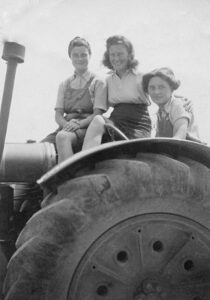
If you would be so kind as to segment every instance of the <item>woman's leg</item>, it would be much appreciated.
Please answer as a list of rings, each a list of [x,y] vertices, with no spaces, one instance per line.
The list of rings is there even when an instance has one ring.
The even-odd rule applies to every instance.
[[[58,132],[58,133],[56,136],[56,145],[58,153],[58,163],[62,162],[63,161],[68,158],[74,154],[73,150],[73,146],[75,145],[77,141],[77,137],[75,133],[73,132],[69,132],[62,130]]]
[[[87,130],[84,140],[82,150],[86,150],[91,148],[95,146],[97,146],[101,144],[102,137],[105,131],[105,122],[104,118],[100,115],[96,115],[90,124]]]

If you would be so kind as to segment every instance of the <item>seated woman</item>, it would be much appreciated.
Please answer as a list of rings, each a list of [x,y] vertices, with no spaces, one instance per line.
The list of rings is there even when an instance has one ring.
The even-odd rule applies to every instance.
[[[56,143],[58,154],[58,163],[73,155],[74,152],[80,150],[83,142],[87,127],[95,115],[103,113],[107,108],[107,92],[105,83],[88,70],[88,66],[91,54],[90,44],[84,39],[76,36],[70,43],[68,49],[68,53],[75,70],[74,74],[59,85],[57,100],[55,108],[55,119],[60,128],[51,134],[42,141],[46,141]]]
[[[151,72],[144,75],[142,83],[145,94],[146,93],[150,96],[151,100],[158,105],[159,109],[157,115],[157,128],[156,137],[170,137],[178,139],[186,139],[198,142],[200,141],[197,124],[196,124],[193,112],[187,112],[183,106],[183,101],[181,98],[174,95],[174,91],[177,90],[180,85],[180,81],[176,80],[175,76],[172,70],[166,67],[162,68],[156,69]]]
[[[108,105],[114,108],[109,118],[105,118],[104,116],[100,115],[95,116],[87,130],[82,149],[82,151],[101,144],[103,135],[106,131],[105,129],[107,124],[111,124],[121,130],[125,137],[129,139],[142,138],[146,138],[151,136],[151,119],[148,110],[148,106],[151,104],[148,96],[144,91],[142,85],[142,78],[143,74],[136,71],[138,63],[134,56],[134,51],[133,46],[129,40],[123,36],[114,35],[108,38],[106,42],[106,51],[104,55],[103,64],[111,70],[111,74],[107,78],[108,100]],[[185,98],[181,98],[184,109],[188,110],[192,110],[192,103]]]
[[[111,74],[107,77],[108,101],[108,106],[112,106],[114,108],[109,118],[99,115],[94,117],[94,118],[87,130],[82,149],[84,150],[101,144],[102,138],[105,131],[105,124],[110,123],[114,125],[122,131],[129,139],[150,137],[151,133],[151,121],[148,110],[148,105],[150,105],[149,99],[142,89],[142,74],[137,72],[136,68],[139,62],[135,59],[133,46],[129,40],[123,36],[114,35],[108,38],[106,42],[106,51],[104,55],[103,64],[111,70]]]

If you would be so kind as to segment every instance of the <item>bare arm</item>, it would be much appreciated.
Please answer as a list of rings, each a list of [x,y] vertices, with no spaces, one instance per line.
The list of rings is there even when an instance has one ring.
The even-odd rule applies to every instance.
[[[57,109],[55,113],[55,120],[58,125],[63,128],[68,123],[65,119],[64,117],[64,113],[63,109]]]
[[[69,132],[73,132],[78,129],[80,128],[80,124],[78,119],[69,119],[67,121],[64,115],[64,111],[61,109],[57,109],[55,115],[55,119],[58,125],[64,130]]]
[[[102,115],[104,112],[104,110],[97,108],[95,108],[93,114],[92,114],[86,118],[82,120],[79,121],[80,128],[87,128],[92,120],[96,115]]]
[[[180,139],[186,139],[188,124],[188,119],[184,117],[179,119],[175,122],[173,129],[173,138]]]
[[[94,117],[96,115],[100,114],[100,115],[104,113],[104,111],[100,109],[96,108],[93,113],[84,119],[80,120],[74,118],[67,121],[62,110],[56,110],[55,115],[55,119],[58,125],[65,130],[74,132],[76,130],[80,128],[87,128]],[[72,116],[73,118],[73,113]]]
[[[94,105],[93,114],[92,114],[88,116],[84,119],[79,121],[80,127],[81,128],[87,128],[93,119],[96,115],[101,115],[106,111],[108,107],[107,100],[107,86],[105,81],[103,80],[96,80],[94,84],[91,86],[90,91],[94,100]]]

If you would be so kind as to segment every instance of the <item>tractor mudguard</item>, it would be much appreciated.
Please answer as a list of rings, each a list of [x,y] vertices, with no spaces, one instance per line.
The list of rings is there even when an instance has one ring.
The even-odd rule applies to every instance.
[[[210,155],[208,147],[185,141],[149,140],[140,141],[128,141],[104,145],[96,149],[79,154],[51,170],[39,180],[40,184],[52,191],[44,201],[43,208],[30,219],[17,240],[17,250],[9,262],[4,288],[5,300],[52,300],[72,300],[105,299],[109,300],[166,299],[186,300],[209,299],[210,295],[210,179]]]

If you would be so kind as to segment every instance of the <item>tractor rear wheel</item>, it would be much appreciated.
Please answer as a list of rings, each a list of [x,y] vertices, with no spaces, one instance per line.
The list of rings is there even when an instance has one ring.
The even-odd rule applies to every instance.
[[[7,265],[8,261],[3,250],[1,244],[0,246],[0,292],[1,290],[0,295],[0,300],[3,300],[3,297],[2,292],[4,279],[6,275]]]
[[[181,157],[177,160],[164,155],[148,153],[142,153],[133,158],[111,159],[96,163],[94,168],[78,172],[75,178],[66,182],[58,188],[58,194],[45,200],[44,207],[29,220],[16,243],[18,248],[9,263],[4,289],[6,300],[138,300],[142,299],[201,300],[210,299],[210,173],[207,167],[190,159]]]

